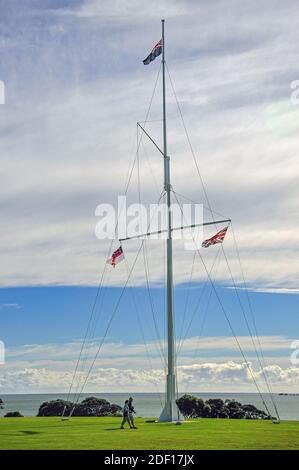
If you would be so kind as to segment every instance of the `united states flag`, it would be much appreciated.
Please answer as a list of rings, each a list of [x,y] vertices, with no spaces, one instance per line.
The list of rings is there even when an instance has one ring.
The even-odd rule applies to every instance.
[[[201,246],[206,248],[210,246],[218,243],[222,243],[226,234],[228,227],[229,226],[227,226],[215,234],[215,235],[208,239],[203,241]]]

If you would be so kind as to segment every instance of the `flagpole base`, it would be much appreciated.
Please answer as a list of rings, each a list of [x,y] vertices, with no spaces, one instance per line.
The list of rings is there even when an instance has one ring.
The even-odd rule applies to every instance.
[[[179,411],[178,407],[176,403],[175,392],[175,374],[167,374],[167,394],[168,396],[164,407],[158,421],[161,422],[176,422],[183,421],[183,418]]]
[[[175,402],[171,401],[172,402],[166,402],[166,403],[158,421],[161,422],[174,422],[183,421],[183,419],[181,415]]]

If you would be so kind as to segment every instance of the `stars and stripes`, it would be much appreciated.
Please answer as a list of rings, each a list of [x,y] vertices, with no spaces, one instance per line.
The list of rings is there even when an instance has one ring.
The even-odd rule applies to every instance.
[[[111,257],[107,261],[107,263],[111,265],[115,268],[116,264],[117,264],[123,260],[124,259],[124,255],[123,250],[121,245],[117,250],[114,251]]]
[[[153,48],[148,56],[143,60],[143,64],[146,65],[147,65],[162,53],[162,38]]]
[[[203,241],[202,243],[202,247],[206,248],[210,246],[218,243],[222,243],[226,234],[228,227],[229,226],[227,226],[215,234],[215,235],[208,239]]]

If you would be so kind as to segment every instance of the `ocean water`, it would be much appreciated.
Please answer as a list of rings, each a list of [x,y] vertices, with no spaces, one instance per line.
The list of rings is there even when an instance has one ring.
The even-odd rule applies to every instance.
[[[153,393],[103,393],[99,394],[89,393],[81,395],[80,401],[89,396],[95,396],[99,398],[105,398],[110,402],[118,404],[122,407],[124,402],[129,396],[133,396],[137,416],[146,417],[157,417],[160,415],[164,398],[163,394]],[[1,395],[4,405],[4,409],[0,410],[0,417],[10,411],[19,411],[25,416],[34,416],[37,414],[39,407],[43,402],[53,400],[58,398],[67,399],[68,395],[63,393],[56,393],[54,394],[27,394]],[[275,394],[275,399],[281,419],[288,420],[299,420],[299,395],[279,395]],[[187,392],[200,397],[205,400],[211,398],[234,399],[244,404],[252,404],[256,406],[260,409],[264,409],[258,394],[234,393],[209,393]],[[269,396],[263,395],[271,413],[275,415]]]

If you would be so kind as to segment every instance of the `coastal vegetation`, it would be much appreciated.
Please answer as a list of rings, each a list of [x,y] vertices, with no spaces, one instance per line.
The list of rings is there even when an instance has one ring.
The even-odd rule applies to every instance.
[[[40,417],[61,416],[64,414],[66,417],[70,415],[80,417],[84,417],[92,416],[96,417],[113,416],[121,416],[122,412],[122,408],[116,404],[112,404],[105,399],[93,397],[88,397],[79,403],[75,404],[69,401],[58,399],[42,403],[39,408],[37,416]]]
[[[4,418],[10,418],[23,417],[23,415],[18,411],[15,411],[11,412],[7,412],[4,416]]]
[[[219,418],[242,419],[274,419],[264,411],[257,408],[251,404],[246,404],[242,405],[239,401],[227,399],[225,401],[219,398],[205,400],[191,395],[185,394],[177,400],[178,407],[182,415],[186,418]]]

